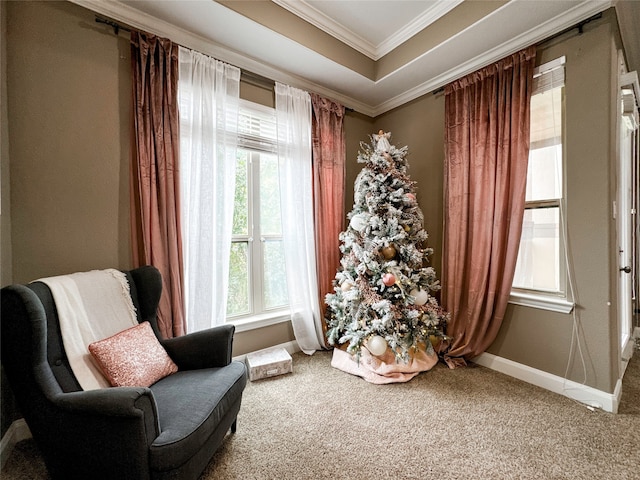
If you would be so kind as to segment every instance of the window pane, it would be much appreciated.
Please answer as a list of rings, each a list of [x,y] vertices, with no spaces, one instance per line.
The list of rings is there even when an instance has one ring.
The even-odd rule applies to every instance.
[[[559,274],[560,267],[559,207],[551,207],[525,210],[521,240],[513,286],[517,288],[531,289],[558,292],[560,288]]]
[[[527,177],[526,202],[521,240],[513,286],[517,288],[553,293],[564,293],[565,276],[563,247],[560,242],[560,204],[563,198],[563,171],[564,71],[564,58],[562,57],[538,67],[534,82],[535,92],[531,98],[530,125],[530,150]]]
[[[561,143],[562,139],[562,99],[563,87],[561,86],[536,94],[531,97],[531,102],[530,117],[531,121],[530,130],[530,142],[532,150],[545,146]]]
[[[280,197],[278,167],[276,155],[262,154],[260,156],[260,229],[262,235],[281,235]]]
[[[530,150],[527,178],[526,195],[526,201],[533,201],[553,199],[558,199],[562,197],[562,144],[556,145]]]
[[[232,235],[248,235],[249,226],[248,225],[248,179],[248,152],[244,150],[239,150],[237,155],[236,170],[236,180],[234,206],[233,225]]]
[[[229,286],[227,312],[228,316],[246,313],[250,312],[249,295],[249,267],[248,252],[249,244],[245,240],[244,242],[232,242],[230,258],[229,281]]]
[[[527,183],[526,201],[532,201],[562,198],[562,96],[564,87],[560,86],[531,96],[530,150]]]
[[[288,303],[288,295],[284,265],[285,265],[283,244],[281,240],[266,240],[263,242],[264,254],[264,304],[267,309],[284,306]]]

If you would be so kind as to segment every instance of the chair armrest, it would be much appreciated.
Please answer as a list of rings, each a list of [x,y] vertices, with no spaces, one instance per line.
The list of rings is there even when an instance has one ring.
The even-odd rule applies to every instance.
[[[96,424],[108,423],[116,417],[119,424],[126,423],[131,423],[131,428],[140,428],[146,436],[146,445],[150,445],[160,433],[160,427],[155,399],[151,390],[144,387],[115,387],[102,389],[58,394],[51,399],[54,404],[63,414],[82,417],[87,429],[92,429],[92,421]],[[122,424],[113,430],[113,437],[114,441],[122,442]],[[107,436],[108,432],[103,429],[103,433]],[[142,423],[137,427],[133,426],[137,423]]]
[[[223,325],[220,326],[174,338],[162,340],[162,344],[179,369],[188,370],[226,366],[231,362],[232,354],[232,347],[235,325]]]
[[[52,400],[58,408],[72,412],[93,415],[116,416],[124,417],[131,416],[150,415],[157,418],[156,406],[152,391],[145,387],[113,387],[100,389],[56,394]]]
[[[61,392],[48,395],[40,410],[25,412],[25,418],[43,454],[52,478],[109,478],[146,479],[150,478],[149,452],[160,433],[160,427],[155,399],[150,389],[135,387],[115,387],[103,389],[65,393]]]

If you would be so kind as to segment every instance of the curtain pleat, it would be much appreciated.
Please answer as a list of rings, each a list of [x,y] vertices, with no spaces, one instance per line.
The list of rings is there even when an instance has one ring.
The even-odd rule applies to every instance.
[[[240,77],[240,69],[189,49],[179,47],[180,78],[179,83],[181,161],[182,165],[181,182],[183,196],[182,207],[185,272],[185,298],[188,333],[195,332],[225,323],[226,317],[235,188]]]
[[[163,286],[158,311],[158,324],[161,334],[166,338],[183,335],[185,331],[183,297],[182,242],[180,229],[178,116],[177,95],[178,65],[178,47],[169,40],[141,32],[131,31],[133,126],[131,176],[131,207],[133,263],[135,267],[150,264],[158,268],[162,275]]]
[[[524,209],[529,146],[529,117],[535,59],[535,47],[531,47],[445,86],[445,215],[443,248],[442,303],[451,316],[447,329],[451,344],[444,346],[445,360],[452,368],[485,351],[495,339],[503,320],[511,290],[520,241]]]
[[[345,162],[346,150],[344,124],[345,107],[318,94],[310,93],[313,111],[312,125],[313,190],[317,270],[318,274],[318,293],[323,332],[323,342],[326,346],[325,296],[333,291],[333,280],[340,264],[339,235],[344,229]]]
[[[312,354],[323,347],[323,336],[318,295],[314,219],[314,211],[312,195],[313,180],[312,176],[311,117],[311,101],[308,93],[290,86],[276,83],[276,114],[277,122],[279,175],[284,253],[291,320],[295,337],[301,350],[307,354]]]

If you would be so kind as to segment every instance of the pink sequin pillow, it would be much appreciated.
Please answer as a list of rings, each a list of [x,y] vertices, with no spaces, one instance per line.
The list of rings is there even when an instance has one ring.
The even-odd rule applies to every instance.
[[[138,325],[122,331],[110,337],[90,344],[88,349],[108,381],[113,386],[137,386],[147,387],[167,376],[178,371],[178,367],[171,359],[156,337],[149,322],[144,322]]]

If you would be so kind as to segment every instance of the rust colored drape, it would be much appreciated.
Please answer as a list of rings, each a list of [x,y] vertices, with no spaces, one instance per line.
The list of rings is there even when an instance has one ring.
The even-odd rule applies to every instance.
[[[446,333],[452,338],[445,350],[445,360],[451,368],[466,364],[465,360],[483,353],[494,341],[502,322],[510,294],[519,247],[523,219],[529,147],[530,102],[535,61],[535,47],[531,47],[445,86],[445,215],[443,251],[442,304],[451,316]]]
[[[161,334],[166,338],[184,335],[185,325],[183,298],[183,279],[182,246],[180,225],[178,161],[179,149],[177,91],[178,69],[178,47],[169,40],[140,32],[133,31],[131,35],[133,121],[131,175],[131,208],[133,261],[135,266],[151,264],[162,273],[163,287],[158,312],[158,324]]]
[[[345,107],[311,92],[312,110],[312,138],[313,190],[318,291],[323,331],[326,334],[326,326],[325,315],[326,310],[325,295],[333,291],[332,283],[340,263],[339,236],[344,226],[344,192],[346,147],[344,129],[344,121]],[[324,340],[326,345],[326,336],[322,335]]]

